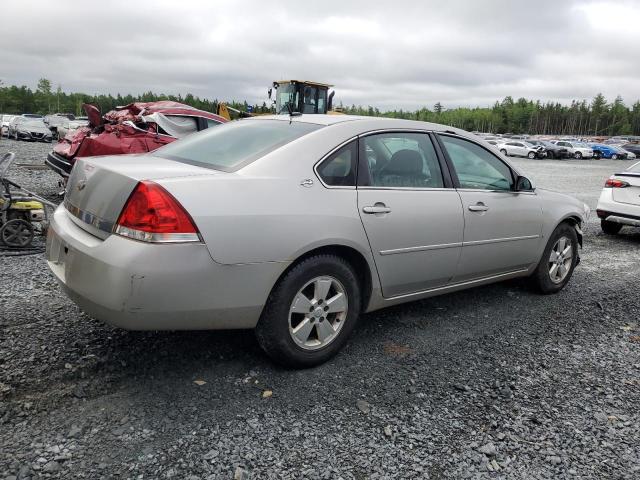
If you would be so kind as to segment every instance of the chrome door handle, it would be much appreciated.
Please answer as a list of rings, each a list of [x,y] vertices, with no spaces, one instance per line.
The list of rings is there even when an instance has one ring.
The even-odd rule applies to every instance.
[[[391,209],[383,204],[382,203],[378,203],[373,206],[366,206],[362,208],[362,211],[366,214],[383,214],[390,213]]]
[[[490,208],[487,206],[483,204],[485,203],[479,202],[477,204],[468,206],[468,210],[476,212],[483,212],[488,210]]]

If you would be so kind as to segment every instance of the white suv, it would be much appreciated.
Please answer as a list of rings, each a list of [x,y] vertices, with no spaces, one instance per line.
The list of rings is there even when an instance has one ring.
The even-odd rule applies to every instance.
[[[573,157],[577,159],[586,158],[592,158],[594,155],[593,150],[586,144],[582,142],[576,141],[568,141],[560,140],[558,141],[554,141],[555,144],[561,147],[565,147],[569,154],[573,155]]]

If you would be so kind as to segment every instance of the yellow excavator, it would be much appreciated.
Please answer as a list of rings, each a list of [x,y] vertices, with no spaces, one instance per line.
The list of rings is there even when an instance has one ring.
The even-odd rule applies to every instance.
[[[275,113],[292,115],[307,114],[342,114],[339,110],[333,110],[332,102],[335,91],[328,92],[333,85],[304,80],[282,80],[273,82],[272,86],[268,91],[268,95],[275,107]],[[261,115],[249,112],[244,112],[230,107],[224,103],[219,103],[216,113],[230,121],[232,111],[240,118]]]

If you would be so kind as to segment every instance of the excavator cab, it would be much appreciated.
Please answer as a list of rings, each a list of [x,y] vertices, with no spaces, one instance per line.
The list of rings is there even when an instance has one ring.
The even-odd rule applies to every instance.
[[[268,91],[271,100],[275,89],[275,101],[276,113],[281,114],[290,114],[294,113],[303,114],[328,114],[332,109],[332,102],[334,91],[329,94],[329,90],[333,85],[324,84],[316,82],[293,80],[285,80],[273,82],[273,88]]]

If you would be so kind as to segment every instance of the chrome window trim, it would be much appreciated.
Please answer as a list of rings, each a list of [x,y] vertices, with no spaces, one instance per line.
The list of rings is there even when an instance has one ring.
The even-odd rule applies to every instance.
[[[408,187],[374,186],[364,186],[362,187],[358,187],[358,190],[390,190],[413,191],[455,191],[455,188],[439,187],[427,187],[423,188],[417,187]]]
[[[454,189],[460,192],[469,192],[476,193],[480,192],[493,193],[501,193],[513,195],[537,195],[536,191],[522,190],[524,191],[502,190],[492,190],[482,189],[462,188]]]

